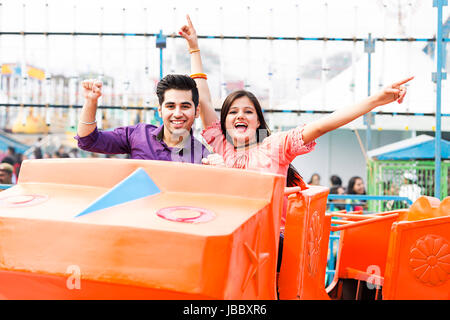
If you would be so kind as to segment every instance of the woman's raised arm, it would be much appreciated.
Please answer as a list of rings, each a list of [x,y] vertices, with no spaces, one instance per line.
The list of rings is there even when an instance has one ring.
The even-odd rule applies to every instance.
[[[179,34],[186,40],[191,57],[191,74],[202,74],[204,73],[198,41],[197,34],[188,14],[187,17],[187,24],[180,28]],[[218,117],[213,107],[209,87],[206,79],[199,77],[195,77],[199,93],[199,106],[201,119],[205,128],[209,126],[218,119]]]
[[[401,104],[406,93],[406,88],[402,85],[413,79],[415,77],[410,77],[403,80],[396,82],[373,95],[368,97],[360,102],[347,108],[340,109],[327,116],[313,122],[306,124],[303,131],[303,142],[306,144],[316,139],[326,133],[334,130],[348,123],[369,112],[375,108],[395,101]]]

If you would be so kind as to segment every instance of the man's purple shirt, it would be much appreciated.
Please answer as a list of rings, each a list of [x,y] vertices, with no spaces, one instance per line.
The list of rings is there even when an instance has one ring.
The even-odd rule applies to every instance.
[[[158,160],[184,162],[200,164],[202,159],[206,157],[209,153],[208,149],[198,140],[192,134],[192,129],[190,136],[187,138],[183,148],[176,148],[168,147],[163,140],[163,126],[157,127],[153,125],[142,123],[135,125],[115,128],[113,131],[99,131],[97,128],[87,136],[83,137],[76,136],[74,137],[78,142],[78,147],[83,150],[93,152],[107,154],[130,154],[130,159],[137,159]]]

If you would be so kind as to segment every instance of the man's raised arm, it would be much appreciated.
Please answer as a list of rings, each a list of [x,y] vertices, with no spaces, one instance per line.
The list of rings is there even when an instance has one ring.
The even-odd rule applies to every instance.
[[[85,99],[81,112],[77,129],[77,133],[79,137],[83,137],[87,136],[95,130],[96,126],[96,117],[97,103],[99,98],[102,94],[102,82],[97,80],[84,80],[82,84],[83,95]]]

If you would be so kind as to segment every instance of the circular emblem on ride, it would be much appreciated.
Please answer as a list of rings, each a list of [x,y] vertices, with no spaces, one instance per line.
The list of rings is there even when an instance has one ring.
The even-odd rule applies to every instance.
[[[210,221],[215,218],[215,214],[213,212],[203,208],[187,206],[175,206],[171,207],[162,208],[155,213],[160,217],[167,220],[171,221],[187,223],[201,223]]]
[[[450,243],[443,237],[429,234],[418,239],[412,247],[411,246],[409,265],[416,279],[425,284],[431,286],[438,286],[444,284],[450,277]]]
[[[27,194],[25,195],[13,195],[4,197],[0,197],[0,207],[5,207],[9,208],[18,207],[23,207],[36,205],[41,203],[47,200],[48,196],[44,195],[32,194]]]
[[[320,243],[322,239],[322,229],[321,225],[320,216],[316,210],[312,215],[310,221],[308,229],[307,250],[308,263],[307,264],[310,275],[313,276],[316,274],[318,268],[320,251]]]

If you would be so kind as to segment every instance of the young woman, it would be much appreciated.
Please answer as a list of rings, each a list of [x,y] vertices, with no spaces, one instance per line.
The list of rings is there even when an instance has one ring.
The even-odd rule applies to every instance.
[[[403,85],[414,77],[408,78],[390,85],[378,93],[373,95],[350,107],[338,110],[329,115],[305,125],[300,125],[293,129],[271,135],[263,116],[262,109],[256,97],[250,92],[243,90],[233,92],[224,100],[219,120],[214,110],[208,85],[204,74],[196,32],[188,15],[187,24],[180,29],[179,34],[186,39],[191,57],[191,70],[199,91],[200,116],[203,122],[205,129],[202,134],[206,141],[223,159],[227,167],[247,169],[281,174],[287,176],[288,186],[292,185],[288,170],[290,164],[296,156],[307,153],[313,150],[316,144],[315,139],[326,133],[336,129],[369,112],[376,107],[396,101],[401,104],[406,93],[406,89]],[[207,159],[202,162],[208,164],[214,164]]]
[[[318,173],[314,173],[311,177],[309,182],[307,183],[310,185],[320,185],[320,179],[321,179],[319,174]]]
[[[281,174],[286,176],[288,187],[303,183],[299,175],[291,165],[292,161],[299,155],[307,153],[313,150],[316,144],[315,139],[326,133],[336,129],[369,112],[376,107],[396,101],[402,102],[406,93],[406,88],[401,86],[412,79],[412,77],[395,83],[379,92],[350,107],[338,110],[327,116],[315,121],[284,132],[278,132],[271,135],[263,116],[262,109],[256,97],[250,92],[243,90],[232,92],[223,102],[219,121],[213,107],[209,89],[203,69],[197,35],[189,16],[187,16],[187,24],[180,29],[179,34],[186,39],[191,57],[191,70],[199,91],[199,99],[200,115],[205,129],[202,134],[207,143],[212,147],[215,153],[221,155],[226,167],[246,169]],[[281,228],[277,271],[281,264],[283,241],[283,231],[285,223],[286,210],[284,208],[281,220]],[[217,155],[204,159],[203,163],[213,165],[217,162]]]
[[[347,188],[347,194],[352,195],[365,195],[366,193],[364,182],[362,178],[358,176],[354,176],[349,180]],[[367,209],[367,204],[366,200],[347,200],[346,203],[354,204],[353,205],[353,210],[357,211],[360,210]]]

